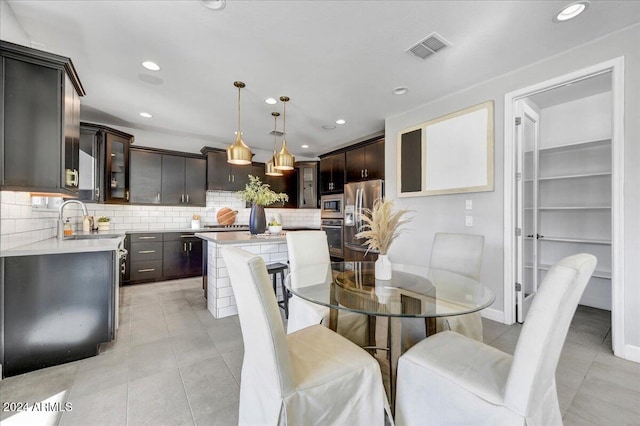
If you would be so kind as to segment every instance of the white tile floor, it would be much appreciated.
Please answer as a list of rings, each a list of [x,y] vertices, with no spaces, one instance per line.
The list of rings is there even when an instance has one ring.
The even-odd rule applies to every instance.
[[[207,312],[199,278],[127,287],[122,288],[120,332],[116,341],[103,347],[103,353],[99,356],[6,379],[0,382],[0,401],[58,401],[71,403],[72,412],[1,412],[2,426],[23,425],[236,425],[237,417],[240,371],[243,353],[241,331],[237,317],[216,320]],[[577,312],[566,342],[557,371],[559,398],[566,425],[607,425],[640,424],[640,365],[619,359],[611,355],[610,324],[608,312],[582,307]],[[513,353],[521,327],[484,321],[485,341],[502,350]]]

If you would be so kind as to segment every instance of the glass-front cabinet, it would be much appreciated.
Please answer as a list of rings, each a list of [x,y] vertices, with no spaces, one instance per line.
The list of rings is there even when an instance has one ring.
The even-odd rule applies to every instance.
[[[79,199],[83,201],[92,202],[119,203],[129,203],[130,194],[129,173],[130,146],[134,140],[133,136],[112,128],[101,125],[82,122],[80,126],[80,159]]]
[[[114,202],[129,203],[129,149],[130,139],[125,138],[111,133],[106,133],[106,176],[108,180],[105,186],[105,202]]]

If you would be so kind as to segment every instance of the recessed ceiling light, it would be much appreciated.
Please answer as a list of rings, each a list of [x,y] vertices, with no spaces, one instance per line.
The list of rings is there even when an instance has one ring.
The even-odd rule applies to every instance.
[[[589,6],[589,2],[585,0],[571,3],[565,6],[557,13],[553,19],[554,22],[563,22],[574,18],[586,10]]]
[[[394,88],[393,93],[395,95],[403,95],[407,93],[409,88],[401,86],[403,87],[398,87]]]
[[[326,124],[322,126],[323,129],[328,130],[332,130],[336,128],[336,126],[332,124]]]
[[[341,125],[346,123],[347,122],[343,119],[338,119],[337,121],[336,119],[336,124],[337,124]]]
[[[310,148],[309,147],[309,145],[305,144],[301,145],[301,148],[306,149]]]
[[[226,0],[201,0],[201,3],[206,7],[213,10],[221,10],[225,8],[226,4]]]
[[[148,118],[152,118],[152,115],[150,113],[146,112],[142,112],[139,114],[141,117]]]
[[[151,71],[158,71],[160,70],[160,66],[156,63],[151,61],[144,61],[143,63],[142,61],[142,66],[147,69]]]
[[[264,100],[264,102],[270,105],[273,105],[277,103],[277,100],[274,98],[268,98]]]

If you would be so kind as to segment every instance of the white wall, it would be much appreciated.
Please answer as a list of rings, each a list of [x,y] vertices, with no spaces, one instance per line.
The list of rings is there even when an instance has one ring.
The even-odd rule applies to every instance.
[[[398,199],[399,206],[416,210],[416,218],[411,225],[412,231],[401,237],[390,249],[391,261],[424,265],[429,259],[431,242],[436,231],[483,233],[486,239],[485,254],[481,279],[496,292],[496,300],[488,314],[495,318],[503,313],[503,198],[504,98],[505,94],[574,71],[621,56],[625,57],[625,191],[624,195],[625,233],[625,342],[640,349],[640,322],[637,317],[640,306],[640,227],[637,220],[640,216],[640,145],[640,95],[640,25],[635,25],[592,42],[445,97],[428,103],[411,111],[386,119],[386,170],[386,196],[394,199],[397,192],[396,169],[396,138],[400,130],[488,100],[495,101],[495,149],[494,156],[495,190],[491,192]],[[464,227],[464,199],[473,200],[474,227]]]
[[[0,39],[21,45],[30,46],[30,39],[27,34],[17,20],[13,11],[6,0],[0,0]]]

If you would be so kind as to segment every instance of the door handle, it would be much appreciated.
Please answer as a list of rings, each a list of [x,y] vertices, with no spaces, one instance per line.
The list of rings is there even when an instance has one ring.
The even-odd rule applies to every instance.
[[[365,169],[365,177],[368,177],[368,169]]]
[[[193,243],[189,242],[189,251],[192,251],[192,244]]]
[[[365,177],[364,176],[364,169],[361,169],[361,178]]]
[[[181,203],[184,203],[185,201],[185,199],[184,194],[181,194]]]
[[[139,269],[138,272],[151,272],[155,271],[155,268],[150,268],[146,269]]]
[[[156,239],[156,237],[154,236],[140,236],[139,239],[141,240]]]
[[[143,254],[154,253],[157,251],[155,250],[141,250],[143,251],[138,251],[139,254]]]
[[[156,201],[159,202],[160,202],[160,192],[157,193]]]
[[[76,187],[80,186],[79,185],[79,173],[77,169],[73,169],[72,176],[73,174],[73,180],[72,185]]]
[[[187,243],[185,243],[187,242],[183,243],[183,251],[186,252],[187,250]]]
[[[129,201],[130,195],[129,190],[126,190],[125,193],[125,197],[127,201]]]
[[[189,194],[186,194],[186,203],[189,203]]]

